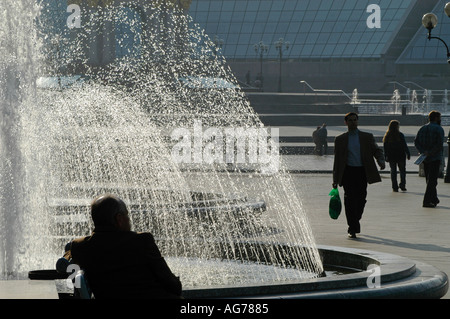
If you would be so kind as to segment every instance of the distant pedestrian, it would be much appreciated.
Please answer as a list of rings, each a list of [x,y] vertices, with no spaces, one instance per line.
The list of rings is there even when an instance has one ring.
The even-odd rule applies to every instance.
[[[398,192],[399,187],[402,191],[406,191],[406,159],[410,160],[410,153],[403,133],[400,132],[400,123],[396,120],[392,120],[389,124],[388,129],[385,134],[383,138],[383,142],[385,158],[388,163],[389,161],[390,169],[392,186],[393,192]],[[400,173],[400,184],[398,184],[397,177],[397,166]]]
[[[263,75],[260,73],[258,73],[255,79],[255,87],[259,88],[261,92],[262,90],[263,92],[263,85],[264,87],[263,81],[264,83]]]
[[[426,180],[426,189],[423,200],[423,207],[435,208],[440,201],[437,196],[437,189],[438,179],[440,171],[441,161],[443,161],[443,145],[445,133],[441,125],[441,113],[437,111],[431,111],[428,116],[429,123],[420,128],[416,136],[414,143],[420,154],[426,156],[423,162]]]
[[[382,171],[385,167],[385,162],[382,148],[378,147],[375,141],[373,134],[358,130],[358,113],[351,112],[346,114],[345,122],[349,131],[336,137],[335,142],[333,173],[333,189],[343,185],[344,191],[344,204],[348,227],[348,236],[351,238],[356,238],[356,234],[360,232],[360,221],[362,217],[366,202],[367,192],[367,185],[372,183],[381,182],[381,177],[374,160],[375,158]]]
[[[312,136],[313,142],[315,145],[314,150],[314,154],[317,155],[319,154],[320,145],[319,130],[322,128],[319,126],[318,125],[315,131],[313,131]]]
[[[319,142],[319,155],[326,155],[327,153],[328,148],[327,137],[327,131],[326,124],[323,124],[321,128],[320,128],[318,132]]]

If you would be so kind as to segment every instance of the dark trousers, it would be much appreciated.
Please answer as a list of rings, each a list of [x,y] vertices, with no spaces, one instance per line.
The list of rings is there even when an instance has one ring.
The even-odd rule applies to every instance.
[[[348,233],[360,233],[360,221],[365,208],[367,193],[367,180],[364,167],[356,167],[346,166],[344,173],[342,182],[344,190],[344,204],[348,227]]]
[[[399,186],[404,188],[406,185],[406,161],[401,161],[397,162],[389,162],[390,168],[392,187],[393,189],[398,190]],[[398,166],[400,174],[400,184],[398,184],[397,177],[397,166]]]
[[[438,179],[440,171],[440,160],[429,162],[424,162],[424,168],[426,180],[426,189],[423,200],[424,204],[432,203],[437,204],[438,200],[437,193],[437,189]]]

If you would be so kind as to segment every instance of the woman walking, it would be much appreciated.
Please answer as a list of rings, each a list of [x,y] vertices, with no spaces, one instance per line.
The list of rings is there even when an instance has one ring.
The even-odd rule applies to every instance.
[[[403,133],[400,132],[400,123],[396,120],[392,120],[389,124],[388,129],[383,138],[384,151],[386,160],[390,166],[391,179],[392,183],[392,188],[394,192],[398,192],[399,187],[402,191],[406,191],[406,157],[409,161],[410,157],[410,153]],[[397,165],[400,173],[400,184],[398,184],[397,179]]]

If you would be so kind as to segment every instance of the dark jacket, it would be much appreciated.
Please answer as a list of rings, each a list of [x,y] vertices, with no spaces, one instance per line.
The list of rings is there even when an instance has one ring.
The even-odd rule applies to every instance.
[[[380,165],[385,163],[383,150],[376,143],[372,133],[358,131],[361,151],[361,158],[365,171],[368,183],[370,184],[378,182],[381,182],[381,177],[374,160],[374,157]],[[348,132],[347,132],[340,135],[335,138],[335,147],[333,173],[333,183],[342,186],[342,181],[346,165],[347,165],[348,147]]]
[[[112,231],[98,231],[89,236],[74,240],[71,244],[71,248],[65,255],[66,259],[72,258],[72,262],[77,264],[85,271],[86,277],[96,299],[148,298],[177,298],[181,295],[182,285],[178,278],[172,273],[161,254],[154,240],[153,236],[149,233],[139,233],[128,231]]]
[[[391,162],[402,162],[406,161],[406,156],[410,157],[410,153],[403,133],[399,133],[400,135],[400,141],[386,142],[383,143],[384,147],[384,150],[386,161]]]
[[[445,136],[444,130],[438,123],[430,122],[420,128],[418,132],[414,141],[415,146],[421,155],[427,151],[428,155],[424,161],[429,162],[443,159],[443,144]]]

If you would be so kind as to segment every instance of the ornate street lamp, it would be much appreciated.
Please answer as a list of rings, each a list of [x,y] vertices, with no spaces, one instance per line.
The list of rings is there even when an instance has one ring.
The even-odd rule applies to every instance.
[[[269,48],[267,47],[269,46],[265,45],[263,41],[261,41],[257,44],[254,44],[254,49],[257,54],[259,54],[260,60],[260,72],[259,76],[260,78],[258,79],[256,79],[260,81],[260,86],[261,92],[263,89],[263,66],[262,68],[263,62],[263,55],[267,53]]]
[[[423,16],[422,21],[423,26],[428,30],[428,38],[429,40],[434,39],[436,39],[442,42],[445,46],[447,50],[447,62],[450,63],[450,51],[448,46],[444,40],[439,37],[433,36],[431,36],[431,32],[436,26],[438,22],[438,20],[437,16],[433,13],[428,13]],[[445,6],[444,10],[446,14],[446,15],[450,17],[450,2],[445,5]]]
[[[422,21],[423,26],[428,30],[428,38],[429,40],[434,39],[436,39],[442,42],[445,46],[447,50],[447,62],[450,63],[450,53],[449,48],[445,41],[439,37],[437,37],[431,36],[431,32],[436,26],[438,22],[438,19],[436,15],[432,13],[428,13],[423,16]],[[449,131],[449,136],[447,142],[449,148],[447,166],[446,174],[445,179],[444,178],[445,183],[450,183],[450,167],[449,169],[450,163],[450,133]],[[444,8],[444,11],[449,18],[450,16],[450,2],[447,2]]]
[[[450,17],[450,2],[446,3],[446,4],[444,8],[444,12],[446,13],[446,15]]]
[[[276,48],[279,52],[279,75],[278,88],[278,92],[282,92],[281,84],[282,72],[282,59],[283,51],[288,50],[290,45],[290,43],[282,38],[279,39],[279,40],[275,42],[275,46]]]

